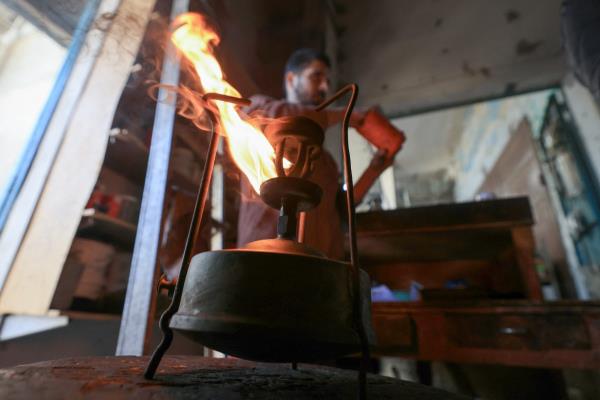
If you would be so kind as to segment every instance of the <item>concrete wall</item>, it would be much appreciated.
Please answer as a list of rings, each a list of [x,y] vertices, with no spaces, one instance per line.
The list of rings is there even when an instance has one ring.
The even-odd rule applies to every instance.
[[[407,117],[394,119],[392,123],[406,132],[407,140],[401,152],[396,158],[393,170],[397,202],[399,206],[405,206],[446,202],[471,200],[475,196],[487,173],[493,166],[507,143],[511,133],[523,117],[527,116],[532,124],[534,132],[539,130],[550,91],[545,91],[523,95]]]
[[[545,91],[482,103],[471,106],[465,114],[463,132],[455,152],[456,168],[456,174],[455,197],[456,201],[467,201],[473,199],[482,183],[487,173],[494,165],[511,135],[523,117],[527,117],[531,123],[533,132],[539,131],[542,121],[548,97],[553,91]]]
[[[453,170],[454,166],[454,156],[463,130],[464,120],[468,107],[460,107],[451,109],[408,117],[395,119],[392,123],[406,133],[407,140],[401,152],[395,162],[395,172],[399,175],[408,175],[432,172],[441,169]]]
[[[463,131],[464,117],[468,107],[461,107],[396,119],[392,123],[406,133],[407,140],[402,150],[397,157],[394,164],[395,187],[398,204],[403,207],[437,203],[452,202],[455,170],[455,152]]]

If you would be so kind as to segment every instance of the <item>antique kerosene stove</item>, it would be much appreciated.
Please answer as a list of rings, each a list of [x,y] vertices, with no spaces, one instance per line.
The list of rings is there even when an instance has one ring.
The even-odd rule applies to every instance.
[[[298,240],[299,212],[308,212],[320,203],[322,192],[320,187],[308,179],[315,168],[315,160],[320,156],[324,135],[322,128],[311,119],[299,116],[274,119],[265,127],[264,134],[274,148],[277,177],[265,181],[260,188],[260,197],[264,203],[278,210],[277,237],[253,242],[240,249],[209,251],[191,257],[191,250],[198,235],[215,159],[219,135],[213,130],[206,163],[184,251],[181,269],[171,303],[160,319],[163,340],[155,351],[146,369],[145,376],[152,379],[162,357],[170,345],[175,330],[208,347],[239,358],[271,362],[289,362],[296,368],[297,363],[329,359],[355,353],[363,353],[359,378],[359,397],[366,398],[366,367],[373,336],[370,320],[370,287],[368,275],[358,267],[352,178],[348,145],[348,121],[355,103],[358,89],[356,85],[349,85],[316,108],[322,110],[346,93],[351,92],[342,127],[342,143],[348,215],[350,262],[333,260]],[[220,101],[248,104],[248,100],[216,94],[206,94],[205,102]],[[209,109],[209,115],[214,124],[216,120]]]

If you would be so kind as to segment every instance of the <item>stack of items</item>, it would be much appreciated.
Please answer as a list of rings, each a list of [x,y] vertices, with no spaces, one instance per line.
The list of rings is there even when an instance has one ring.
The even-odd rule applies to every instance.
[[[55,296],[52,303],[52,308],[100,312],[120,312],[126,289],[131,257],[131,253],[117,250],[114,246],[95,240],[76,238],[73,242],[69,255],[65,263]]]

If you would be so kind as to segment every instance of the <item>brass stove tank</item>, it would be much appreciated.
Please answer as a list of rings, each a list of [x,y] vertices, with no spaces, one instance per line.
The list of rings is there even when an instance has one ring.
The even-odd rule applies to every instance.
[[[313,162],[320,155],[324,132],[319,125],[306,117],[285,117],[274,120],[265,130],[265,134],[275,149],[278,177],[264,182],[259,191],[264,202],[280,211],[277,238],[253,242],[241,249],[203,252],[197,255],[191,260],[178,312],[172,318],[170,326],[190,338],[218,351],[245,359],[280,362],[302,362],[333,358],[360,351],[360,341],[354,325],[351,264],[329,259],[316,250],[296,241],[297,212],[310,210],[319,203],[322,189],[307,179],[313,169]],[[371,343],[373,338],[370,320],[370,282],[367,274],[361,270],[361,294],[362,318]],[[283,169],[283,157],[291,160],[291,168]]]

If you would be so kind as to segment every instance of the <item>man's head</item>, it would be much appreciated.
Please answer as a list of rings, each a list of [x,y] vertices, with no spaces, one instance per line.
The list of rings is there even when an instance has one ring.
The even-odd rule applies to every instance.
[[[306,48],[297,50],[291,55],[286,64],[284,78],[284,85],[288,102],[306,105],[317,105],[326,99],[329,89],[330,60],[325,53],[312,49]]]

